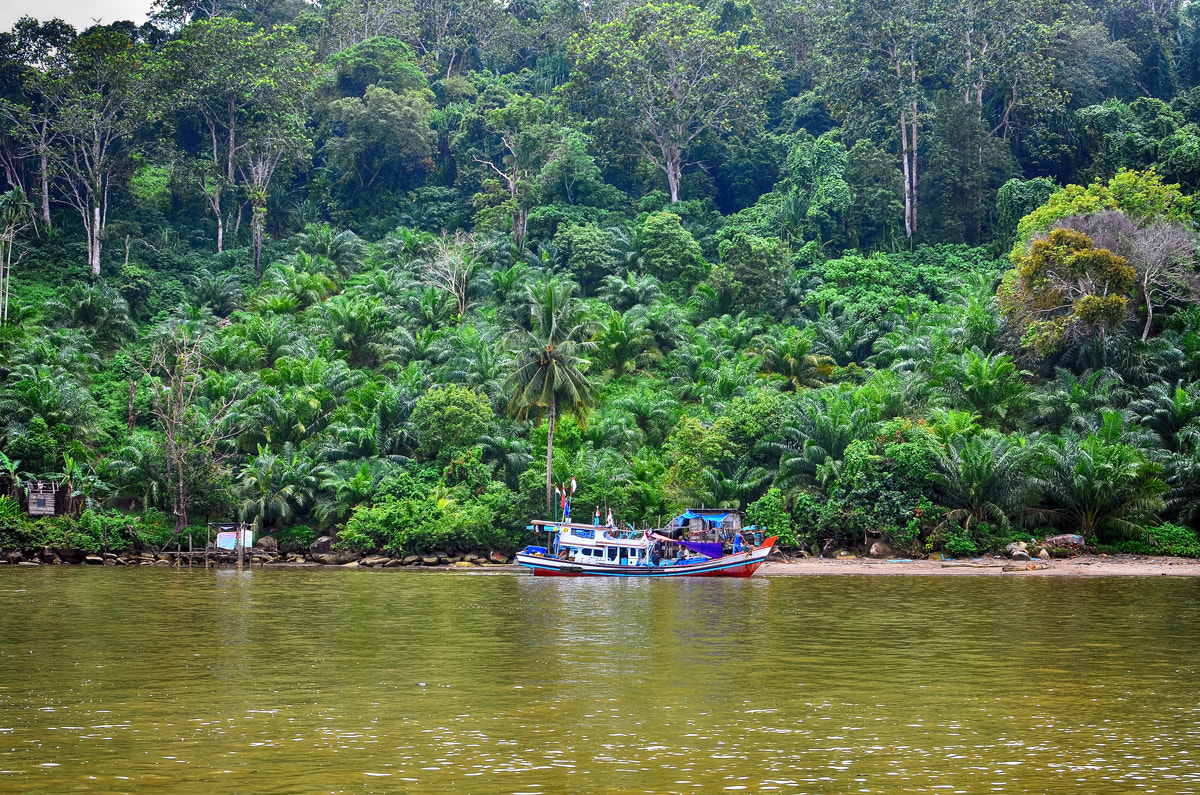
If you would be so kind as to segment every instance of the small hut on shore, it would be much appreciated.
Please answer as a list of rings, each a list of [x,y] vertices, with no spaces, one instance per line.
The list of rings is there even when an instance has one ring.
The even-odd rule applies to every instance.
[[[59,484],[53,481],[39,481],[26,482],[28,513],[32,516],[54,516],[57,512],[57,500],[60,489]]]

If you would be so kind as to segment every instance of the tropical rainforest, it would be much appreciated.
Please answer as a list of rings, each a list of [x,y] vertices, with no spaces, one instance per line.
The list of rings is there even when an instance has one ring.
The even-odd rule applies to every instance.
[[[330,534],[339,549],[409,554],[429,549],[513,549],[532,540],[528,520],[555,515],[571,478],[576,518],[612,508],[620,525],[659,526],[685,506],[732,507],[793,546],[820,553],[883,541],[903,554],[981,554],[1017,539],[1073,532],[1114,551],[1200,554],[1200,283],[1196,264],[1200,177],[1200,4],[1163,0],[712,0],[708,3],[548,0],[160,0],[149,19],[76,30],[60,20],[21,19],[0,42],[0,548],[203,539],[207,521],[242,521],[293,546]],[[52,480],[67,493],[61,517],[27,517],[25,483]]]

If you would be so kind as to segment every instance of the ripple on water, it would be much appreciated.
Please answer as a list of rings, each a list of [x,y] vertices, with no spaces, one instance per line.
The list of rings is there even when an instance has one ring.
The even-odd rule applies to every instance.
[[[0,694],[0,792],[124,791],[385,792],[855,792],[1195,792],[1200,780],[1195,754],[1200,731],[1200,619],[1196,587],[1185,581],[1013,581],[921,578],[810,578],[699,582],[550,581],[521,576],[470,578],[344,571],[258,572],[93,571],[65,568],[0,572]]]

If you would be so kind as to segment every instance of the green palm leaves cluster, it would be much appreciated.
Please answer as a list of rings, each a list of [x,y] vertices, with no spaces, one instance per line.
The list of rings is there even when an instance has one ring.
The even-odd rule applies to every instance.
[[[531,290],[531,329],[518,331],[509,340],[515,355],[514,371],[504,384],[512,393],[508,406],[509,413],[518,420],[534,418],[540,423],[544,416],[549,423],[546,459],[546,508],[553,506],[553,441],[558,416],[569,413],[583,421],[595,400],[595,391],[585,375],[589,362],[580,355],[595,347],[595,343],[584,339],[586,328],[572,299],[573,287],[551,280],[537,290]]]

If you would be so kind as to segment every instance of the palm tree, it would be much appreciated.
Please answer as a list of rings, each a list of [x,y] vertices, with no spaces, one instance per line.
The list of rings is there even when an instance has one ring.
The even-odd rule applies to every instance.
[[[947,521],[962,524],[968,532],[985,521],[992,521],[1006,528],[1014,517],[1028,512],[1038,501],[1037,489],[1030,478],[1029,469],[1034,453],[1019,440],[1014,442],[1001,435],[976,435],[968,440],[961,436],[951,439],[934,462],[937,470],[928,476],[937,486],[940,505],[947,508]]]
[[[596,343],[585,341],[586,327],[579,320],[577,302],[572,298],[573,286],[553,279],[530,291],[532,331],[515,331],[510,338],[516,369],[505,383],[506,390],[511,390],[508,412],[519,421],[527,420],[532,413],[539,425],[544,415],[549,422],[546,461],[546,498],[548,510],[553,506],[552,472],[554,434],[559,413],[571,413],[582,421],[596,399],[596,394],[586,375],[589,361],[578,355],[594,348]]]
[[[316,510],[324,528],[344,523],[358,506],[368,504],[373,497],[381,480],[394,469],[387,462],[375,461],[365,459],[358,462],[346,462],[342,465],[324,468],[321,478],[321,489],[327,496]]]
[[[337,292],[337,284],[318,269],[308,270],[311,261],[302,261],[299,254],[292,263],[275,263],[268,268],[262,280],[261,292],[251,303],[252,308],[261,311],[285,312],[304,308],[318,303]]]
[[[1034,463],[1035,482],[1057,514],[1065,518],[1070,529],[1083,535],[1105,534],[1127,537],[1136,533],[1143,524],[1154,519],[1163,506],[1162,494],[1168,488],[1159,476],[1160,467],[1150,461],[1137,448],[1119,441],[1124,429],[1119,415],[1113,412],[1100,432],[1083,437],[1069,431],[1043,445]]]
[[[679,404],[672,396],[650,389],[642,389],[619,398],[613,402],[613,408],[627,412],[631,417],[648,444],[655,449],[659,448],[669,432],[671,424],[678,414]]]
[[[827,485],[836,477],[847,448],[852,442],[871,436],[880,417],[878,404],[871,400],[858,401],[850,394],[826,392],[807,394],[800,404],[797,415],[786,422],[780,431],[780,442],[764,442],[765,449],[780,456],[776,483],[792,502],[805,490],[816,485]]]
[[[24,435],[28,424],[35,418],[43,419],[48,428],[67,427],[70,437],[80,442],[89,442],[100,433],[99,419],[101,414],[91,394],[65,370],[31,365],[20,365],[11,372],[0,388],[0,416],[5,418],[8,427],[0,432],[0,437],[9,442]]]
[[[215,274],[207,269],[201,269],[188,278],[188,296],[191,303],[197,306],[209,306],[216,316],[227,317],[242,306],[245,296],[244,290],[236,276],[232,273]]]
[[[638,307],[623,314],[614,308],[603,313],[599,323],[600,327],[593,338],[599,351],[610,367],[614,378],[620,378],[625,372],[627,366],[637,367],[646,363],[659,355],[654,343],[654,339],[647,326],[644,308]]]
[[[358,270],[365,258],[366,246],[358,235],[348,230],[334,233],[329,223],[307,225],[304,232],[296,236],[295,241],[297,250],[314,257],[322,257],[331,261],[342,276],[349,276]]]
[[[430,233],[411,229],[401,226],[386,236],[380,244],[380,252],[387,258],[397,260],[403,266],[424,258],[432,251],[436,241],[435,236]]]
[[[95,341],[101,346],[115,348],[127,341],[137,339],[137,328],[130,317],[128,304],[118,291],[102,280],[88,284],[76,284],[69,287],[58,298],[45,302],[44,308],[48,315],[60,325],[89,329]]]
[[[1037,420],[1039,424],[1056,432],[1065,427],[1078,431],[1087,425],[1085,418],[1107,409],[1120,408],[1128,403],[1130,391],[1124,384],[1120,376],[1111,370],[1086,371],[1078,377],[1071,371],[1060,367],[1056,369],[1054,381],[1037,392],[1034,397]]]
[[[160,440],[154,435],[145,431],[138,431],[131,435],[125,446],[103,461],[102,465],[104,477],[115,486],[117,495],[137,497],[143,507],[168,507],[169,484],[163,475],[164,457]]]
[[[346,352],[348,363],[353,367],[360,367],[372,364],[380,358],[387,320],[387,315],[381,302],[371,297],[356,298],[342,294],[322,304],[321,311],[330,338],[336,349]]]
[[[640,276],[631,271],[623,278],[612,273],[603,278],[599,296],[612,308],[623,312],[640,305],[648,307],[663,295],[659,281],[650,275]]]
[[[1023,373],[1017,369],[1010,356],[1006,354],[989,355],[973,348],[935,368],[940,394],[948,398],[953,406],[970,410],[978,414],[983,425],[1005,425],[1028,404],[1028,388],[1021,379]]]
[[[1154,432],[1157,436],[1157,445],[1173,453],[1180,453],[1200,436],[1200,388],[1195,383],[1186,388],[1181,381],[1172,389],[1160,384],[1153,384],[1144,390],[1142,399],[1132,402],[1128,408],[1128,414],[1136,418],[1137,423],[1144,428]]]
[[[874,342],[883,332],[879,324],[873,323],[866,317],[858,318],[848,313],[835,314],[829,310],[805,328],[814,334],[814,351],[830,356],[839,366],[845,367],[851,364],[863,365],[871,355]]]
[[[788,332],[775,335],[768,334],[759,336],[751,352],[761,356],[760,367],[763,374],[781,376],[784,380],[784,390],[794,392],[804,389],[820,388],[832,374],[835,362],[831,357],[812,352],[813,342],[810,336],[797,329],[792,329]]]
[[[494,474],[499,475],[510,489],[517,490],[519,476],[533,459],[530,451],[530,446],[526,440],[497,433],[479,437],[478,444],[482,451],[483,462],[492,466]]]
[[[736,459],[724,459],[717,466],[705,468],[702,474],[704,494],[698,495],[704,503],[716,507],[724,507],[743,508],[761,496],[770,484],[771,474],[764,469],[750,467],[748,458],[744,456]]]
[[[281,454],[275,454],[260,446],[257,455],[250,460],[242,473],[236,492],[243,499],[238,513],[243,521],[252,521],[255,533],[262,532],[264,527],[279,528],[286,522],[294,521],[311,503],[323,470],[296,451],[291,445],[287,445]]]

